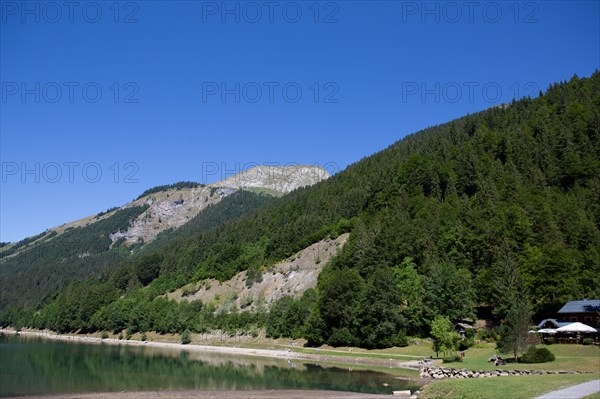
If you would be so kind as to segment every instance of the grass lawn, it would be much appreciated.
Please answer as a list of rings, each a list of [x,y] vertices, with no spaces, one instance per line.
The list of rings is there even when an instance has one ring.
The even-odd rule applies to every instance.
[[[600,348],[596,346],[591,346],[564,344],[557,344],[545,346],[555,355],[556,360],[548,363],[528,364],[510,363],[505,366],[495,366],[486,360],[496,353],[495,344],[487,343],[477,347],[473,347],[465,351],[465,357],[462,362],[444,363],[443,367],[462,368],[477,370],[512,369],[542,370],[553,371],[565,370],[582,371],[600,373]]]
[[[585,397],[584,399],[600,399],[600,392],[598,392],[596,393]]]
[[[515,399],[531,399],[542,394],[576,384],[599,378],[599,374],[590,374],[588,375],[556,375],[524,376],[466,379],[436,381],[424,387],[421,399],[502,399],[506,398]],[[591,398],[598,398],[593,396]]]

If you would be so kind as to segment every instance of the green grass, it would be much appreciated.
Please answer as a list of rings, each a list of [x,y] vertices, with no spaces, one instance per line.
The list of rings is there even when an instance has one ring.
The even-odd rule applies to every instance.
[[[421,399],[503,399],[507,398],[514,399],[530,399],[542,394],[569,386],[599,378],[599,374],[590,374],[586,375],[557,375],[523,376],[506,377],[444,380],[434,382],[424,387]]]
[[[492,355],[496,354],[494,343],[483,344],[478,347],[473,347],[465,351],[465,357],[462,362],[446,363],[443,367],[461,368],[476,370],[512,369],[519,370],[525,369],[530,370],[540,370],[555,371],[566,370],[592,372],[596,373],[600,372],[600,348],[595,346],[574,345],[566,344],[558,344],[545,346],[555,355],[556,360],[552,362],[533,364],[510,363],[505,366],[494,366],[493,363],[487,361]]]
[[[600,392],[596,392],[598,393],[595,393],[591,395],[587,396],[584,398],[582,399],[600,399]]]

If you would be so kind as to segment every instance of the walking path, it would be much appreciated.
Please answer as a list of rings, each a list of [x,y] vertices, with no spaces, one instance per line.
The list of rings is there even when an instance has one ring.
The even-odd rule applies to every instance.
[[[548,393],[538,397],[535,399],[580,399],[600,391],[600,380],[594,380],[588,382],[576,385],[559,390]]]

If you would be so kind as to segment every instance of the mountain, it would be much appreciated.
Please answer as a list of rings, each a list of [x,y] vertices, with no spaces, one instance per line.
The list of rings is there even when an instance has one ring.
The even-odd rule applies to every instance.
[[[501,321],[515,303],[528,302],[539,315],[550,314],[569,298],[600,297],[600,75],[597,71],[590,77],[553,84],[535,99],[524,98],[409,135],[384,150],[363,159],[326,180],[270,200],[219,224],[184,225],[160,245],[150,244],[138,257],[125,259],[109,276],[70,285],[44,306],[6,309],[0,313],[0,325],[19,324],[65,331],[88,330],[181,332],[186,329],[199,332],[213,329],[254,334],[263,327],[270,336],[304,337],[312,344],[355,345],[372,348],[405,344],[407,335],[428,335],[433,318],[444,315],[453,320],[486,316]],[[213,292],[213,284],[237,286],[241,278],[249,288],[270,274],[288,271],[280,266],[315,244],[337,239],[349,232],[349,237],[320,270],[317,286],[299,295],[284,296],[267,306],[223,309],[205,292]]]
[[[183,182],[149,189],[133,201],[119,207],[47,230],[40,234],[0,248],[0,306],[11,304],[34,304],[73,281],[102,274],[155,240],[162,232],[164,241],[168,241],[169,233],[189,223],[208,208],[220,203],[224,198],[234,195],[240,190],[249,190],[264,194],[282,195],[293,190],[329,178],[328,173],[323,168],[312,166],[291,166],[287,167],[259,166],[210,185],[188,182]],[[238,206],[242,209],[264,204],[265,200],[256,201],[247,195],[237,196],[246,200],[247,204]],[[29,276],[27,282],[22,276]]]

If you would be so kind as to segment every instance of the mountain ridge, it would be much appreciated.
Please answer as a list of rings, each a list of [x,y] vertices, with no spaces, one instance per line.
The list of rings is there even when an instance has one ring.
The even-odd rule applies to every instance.
[[[220,181],[209,184],[190,182],[181,182],[148,189],[134,200],[118,207],[114,207],[100,213],[88,216],[47,229],[41,233],[13,243],[6,243],[0,250],[0,258],[4,256],[2,252],[10,250],[13,245],[28,241],[23,250],[30,244],[35,245],[39,240],[50,239],[65,232],[67,229],[86,226],[109,217],[119,210],[137,206],[149,205],[149,208],[138,217],[127,231],[110,234],[113,244],[121,240],[127,245],[134,245],[141,239],[142,243],[152,241],[157,235],[166,230],[180,227],[207,207],[216,204],[223,198],[239,190],[249,190],[258,189],[257,192],[276,195],[282,195],[301,187],[314,184],[330,177],[327,171],[319,166],[306,165],[282,166],[259,165],[248,169]]]

